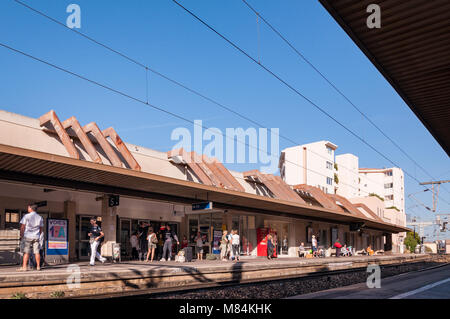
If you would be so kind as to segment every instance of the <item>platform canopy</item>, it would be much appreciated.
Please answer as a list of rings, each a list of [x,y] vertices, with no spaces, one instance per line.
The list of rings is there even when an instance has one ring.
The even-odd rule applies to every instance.
[[[387,0],[383,1],[363,0],[319,0],[332,16],[393,87],[445,151],[450,156],[450,10],[450,1],[446,0]],[[367,19],[373,11],[367,12],[369,4],[376,4],[380,6],[381,28],[367,28]]]
[[[273,198],[197,183],[125,168],[106,165],[63,156],[9,146],[0,144],[0,180],[31,184],[46,187],[50,186],[68,189],[107,194],[114,194],[137,198],[189,205],[204,201],[212,201],[217,209],[282,216],[340,224],[348,224],[358,222],[364,223],[367,228],[394,233],[410,231],[408,228],[367,218],[344,211],[309,205],[304,203]]]

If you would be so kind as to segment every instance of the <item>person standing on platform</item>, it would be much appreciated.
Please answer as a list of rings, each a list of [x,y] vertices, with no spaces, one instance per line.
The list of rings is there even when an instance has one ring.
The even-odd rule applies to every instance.
[[[37,205],[31,203],[28,207],[28,213],[24,216],[20,222],[21,226],[20,231],[20,237],[24,244],[24,250],[23,263],[22,267],[17,270],[20,271],[27,271],[30,254],[33,253],[35,257],[37,270],[41,270],[40,243],[39,245],[40,235],[43,231],[43,218],[36,213]]]
[[[336,250],[336,257],[340,257],[341,253],[341,250],[342,246],[339,241],[339,238],[337,238],[334,244],[334,246]]]
[[[313,256],[316,257],[317,255],[318,247],[318,243],[316,238],[315,235],[312,235],[312,248]]]
[[[228,242],[227,247],[227,255],[230,261],[231,260],[233,259],[232,242],[232,236],[233,230],[231,230],[231,231],[227,233],[227,238]]]
[[[90,228],[88,235],[90,238],[91,255],[90,260],[90,266],[94,266],[95,264],[95,258],[98,258],[103,264],[106,260],[106,258],[102,257],[98,250],[99,245],[103,242],[104,237],[104,233],[103,233],[101,228],[99,227],[97,223],[97,219],[93,216],[90,220],[91,225]]]
[[[240,237],[238,234],[237,230],[233,230],[235,231],[232,231],[232,248],[234,259],[235,262],[240,261],[240,256],[239,258],[240,252]]]
[[[148,240],[148,251],[146,259],[146,262],[148,262],[150,254],[151,254],[151,258],[150,262],[153,262],[155,255],[156,246],[158,242],[158,239],[156,233],[154,232],[152,227],[150,227],[148,233],[149,231],[149,234],[147,238]]]
[[[288,240],[286,235],[285,234],[283,241],[283,252],[284,254],[288,254]]]
[[[139,246],[139,242],[137,234],[137,232],[134,232],[131,237],[130,239],[130,243],[132,247],[132,260],[138,260],[139,258],[139,252],[138,254]]]
[[[272,236],[273,250],[275,253],[275,255],[270,256],[272,257],[277,257],[279,254],[279,248],[278,239],[276,231],[276,229]]]
[[[223,234],[221,238],[220,245],[220,259],[223,261],[227,260],[226,259],[228,243],[227,233],[229,233],[225,230],[223,230]]]
[[[183,249],[187,247],[188,247],[188,241],[186,236],[183,236],[183,239],[181,243],[181,249]]]
[[[160,230],[160,232],[157,233],[158,238],[157,251],[157,260],[161,259],[163,254],[163,250],[164,242],[163,235]]]
[[[177,235],[172,231],[170,226],[168,225],[167,225],[164,232],[163,237],[164,238],[163,255],[161,261],[166,261],[166,260],[165,258],[167,254],[167,262],[171,260],[172,252],[172,244],[174,239],[177,243],[179,246],[179,241]]]
[[[203,240],[200,232],[197,232],[197,237],[196,235],[195,240],[196,244],[195,249],[197,256],[197,260],[203,260]]]
[[[148,243],[147,239],[148,231],[149,226],[148,223],[141,221],[138,229],[139,247],[140,248],[139,255],[139,261],[143,261],[146,254],[147,254],[148,248]]]
[[[272,234],[269,233],[267,236],[267,257],[270,261],[271,260],[273,255],[274,249],[273,239]]]

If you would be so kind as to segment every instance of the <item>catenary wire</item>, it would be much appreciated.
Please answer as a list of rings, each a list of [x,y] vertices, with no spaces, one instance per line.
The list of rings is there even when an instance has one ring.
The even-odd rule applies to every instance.
[[[150,70],[150,71],[167,80],[211,102],[242,118],[255,124],[260,127],[264,127],[261,124],[251,119],[216,101],[184,85],[153,69],[121,52],[110,47],[74,29],[68,27],[64,24],[42,12],[18,0],[13,0],[17,3],[52,21],[68,29],[93,42],[107,49],[140,66],[146,69],[146,71]],[[275,133],[275,134],[284,139],[287,140],[296,145],[301,144],[292,140],[279,134]],[[321,155],[311,150],[307,150],[325,159],[328,159]],[[341,164],[338,166],[351,171],[352,170]],[[367,180],[375,183],[381,185],[381,183],[378,183],[366,177]],[[147,85],[147,104],[148,102],[148,83]],[[351,185],[347,185],[355,189],[358,189]],[[327,175],[320,174],[319,175],[325,176]],[[345,185],[345,182],[340,184]],[[270,129],[267,130],[271,131]]]
[[[190,123],[190,124],[198,126],[206,130],[211,130],[207,126],[201,125],[196,122],[174,113],[167,110],[161,107],[148,103],[140,99],[118,90],[94,80],[92,80],[84,76],[74,72],[66,69],[44,60],[0,42],[0,46],[1,46],[9,50],[22,55],[39,62],[83,80],[100,87],[122,96],[132,100],[146,105],[156,110]],[[299,164],[289,161],[287,162],[314,173],[325,177],[329,176],[324,175],[309,168],[304,167]],[[246,142],[243,142],[237,138],[237,142],[243,144],[248,147],[261,151],[261,149],[257,147],[251,145]],[[221,132],[219,132],[223,137],[234,140],[235,139]],[[347,184],[343,184],[354,188],[356,188],[353,185]],[[275,158],[275,156],[271,154],[271,157]],[[369,194],[371,193],[365,192]]]
[[[81,32],[69,27],[65,24],[38,10],[18,0],[13,0],[17,3],[46,18],[69,30],[74,32],[79,35],[126,59],[131,62],[145,69],[146,73],[149,71],[182,88],[234,114],[239,117],[256,125],[259,127],[268,127],[236,111],[195,90],[157,71],[129,56]],[[292,139],[280,134],[274,132],[274,134],[283,139],[290,142],[295,145],[300,145],[301,143],[297,142]],[[309,148],[307,151],[327,160],[329,159]],[[148,75],[146,75],[146,97],[148,103]],[[339,163],[339,167],[343,168],[353,173],[353,169],[347,167]],[[366,177],[367,180],[379,185],[383,185],[382,184],[370,179]],[[270,128],[267,129],[272,132]]]
[[[292,91],[298,95],[307,102],[314,107],[319,111],[341,127],[389,162],[396,167],[401,167],[393,161],[376,148],[370,144],[353,131],[346,126],[330,114],[324,109],[306,96],[287,82],[273,71],[258,61],[248,53],[236,44],[191,11],[182,5],[176,0],[172,0],[172,1],[199,22],[203,25],[228,43],[233,47],[244,55],[263,69]],[[420,181],[412,175],[407,172],[409,171],[403,170],[407,175],[418,183],[420,184]],[[443,200],[449,204],[447,201]],[[420,185],[426,187],[424,185]]]
[[[289,47],[321,77],[340,95],[358,112],[374,127],[386,138],[397,148],[409,159],[427,175],[433,180],[436,180],[431,174],[420,165],[402,148],[390,137],[375,123],[356,105],[352,101],[332,82],[308,59],[284,36],[270,23],[255,9],[245,0],[242,0],[244,4],[260,18],[274,33],[286,43]],[[450,193],[446,188],[443,189]]]

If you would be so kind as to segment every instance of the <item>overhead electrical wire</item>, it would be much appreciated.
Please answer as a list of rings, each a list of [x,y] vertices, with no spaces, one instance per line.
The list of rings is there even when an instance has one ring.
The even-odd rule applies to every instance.
[[[91,41],[113,52],[135,64],[145,68],[146,72],[149,71],[169,81],[214,104],[260,127],[265,127],[257,122],[212,99],[197,91],[192,89],[177,81],[172,79],[165,75],[130,57],[129,56],[102,43],[89,36],[69,27],[63,23],[36,9],[18,0],[13,0],[17,3],[54,22],[66,28]],[[108,89],[125,96],[158,109],[159,108],[148,103],[148,79],[146,75],[146,93],[147,103],[136,98],[119,91],[109,88]],[[283,139],[287,140],[296,145],[301,144],[280,134],[274,133]],[[187,120],[173,113],[160,109],[160,110],[178,118],[185,120]],[[106,88],[107,87],[99,83],[95,83],[88,79],[80,77],[88,81]],[[325,157],[309,149],[308,151],[326,159]],[[338,167],[342,167],[350,171],[353,171],[342,164]],[[256,12],[255,13],[266,23],[268,22]],[[341,182],[341,184],[349,186],[356,189],[353,185],[346,184]],[[315,173],[325,177],[329,177],[317,172],[316,172]],[[297,166],[300,166],[296,163],[291,163]],[[192,121],[188,120],[190,123],[194,124]],[[372,181],[373,182],[380,185],[382,184]],[[59,69],[59,67],[52,65],[53,66]],[[260,64],[260,60],[256,63]],[[248,57],[257,62],[249,56]],[[306,168],[307,170],[311,171],[310,169]],[[370,179],[366,177],[369,182]],[[178,5],[182,6],[175,1]],[[43,62],[45,61],[39,60]],[[358,191],[360,191],[359,187]]]
[[[221,38],[268,73],[288,88],[307,102],[323,114],[341,127],[360,141],[396,167],[401,167],[393,161],[376,148],[366,141],[360,136],[330,114],[324,109],[291,85],[285,80],[280,76],[270,69],[263,64],[259,62],[252,56],[247,52],[214,28],[194,13],[182,5],[176,0],[171,0],[178,6],[207,28]],[[408,172],[409,171],[403,170],[407,175],[418,183],[420,184],[420,181]],[[427,189],[424,185],[420,185],[425,187]]]
[[[69,27],[65,24],[37,9],[32,7],[25,3],[19,0],[12,0],[17,3],[61,26],[112,52],[145,69],[146,75],[146,97],[147,103],[149,98],[148,79],[148,71],[149,71],[178,86],[196,95],[245,120],[262,128],[268,127],[256,121],[213,99],[179,82],[139,61],[95,39],[75,29]],[[290,142],[296,146],[301,144],[286,136],[274,132],[274,134],[283,139]],[[329,159],[311,149],[307,149],[307,151],[327,160]],[[339,163],[339,167],[343,168],[353,173],[353,169],[347,167]],[[366,177],[367,180],[379,185],[383,185],[382,184],[370,179]],[[258,28],[258,35],[259,33],[259,26]],[[270,128],[267,129],[272,132]]]
[[[200,127],[206,130],[210,130],[210,128],[199,124],[193,121],[182,116],[167,110],[159,106],[154,105],[128,94],[118,90],[94,80],[92,80],[84,76],[44,60],[0,42],[0,46],[17,53],[61,71],[71,75],[95,85],[132,100],[141,103],[150,107],[154,109],[192,124]],[[289,161],[285,161],[287,162],[322,176],[328,177],[309,168],[304,167],[299,164]],[[259,148],[251,145],[246,142],[243,142],[237,138],[237,142],[243,144],[248,147],[261,151],[263,151]],[[218,133],[224,137],[234,140],[234,138],[227,135],[219,131]],[[347,184],[343,184],[354,188],[356,188],[353,185]],[[275,157],[275,156],[271,154],[271,157]]]
[[[308,59],[284,36],[270,23],[255,9],[245,0],[241,1],[262,20],[275,34],[285,42],[288,46],[322,78],[341,96],[358,112],[374,127],[387,139],[409,159],[427,175],[433,180],[436,180],[428,171],[416,162],[412,156],[411,156],[401,147],[389,136],[375,123],[356,105],[330,80]],[[449,192],[445,187],[444,189]]]

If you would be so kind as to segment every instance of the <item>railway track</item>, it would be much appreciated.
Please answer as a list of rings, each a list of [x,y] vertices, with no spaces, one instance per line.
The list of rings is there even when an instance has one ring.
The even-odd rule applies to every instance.
[[[164,288],[141,290],[138,292],[124,292],[101,294],[88,297],[100,299],[104,298],[135,299],[218,299],[226,298],[241,299],[251,299],[282,298],[334,288],[364,282],[367,278],[367,267],[360,267],[351,269],[325,271],[285,277],[281,279],[276,277],[247,281],[243,280],[239,281],[232,281],[224,283],[217,282],[213,283],[205,283],[194,286],[165,289]],[[382,278],[400,274],[427,270],[448,265],[450,263],[437,259],[433,261],[424,261],[412,263],[404,263],[385,265],[381,265],[381,274]],[[76,298],[85,298],[88,296],[77,296]]]

